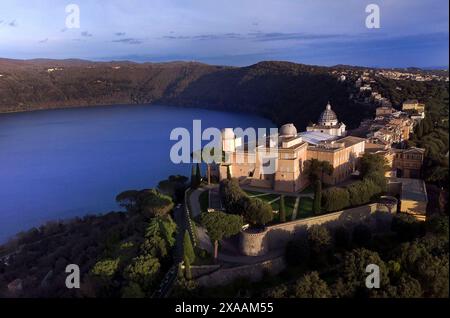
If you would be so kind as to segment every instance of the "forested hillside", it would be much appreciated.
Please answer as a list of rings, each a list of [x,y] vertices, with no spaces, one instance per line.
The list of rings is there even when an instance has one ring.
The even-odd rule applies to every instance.
[[[278,124],[293,122],[300,128],[317,119],[328,101],[332,102],[333,108],[349,127],[356,127],[362,118],[369,116],[374,109],[363,108],[349,100],[347,86],[330,75],[329,68],[284,62],[263,62],[247,67],[238,68],[213,66],[197,63],[177,62],[155,64],[151,63],[113,62],[104,63],[75,60],[56,61],[52,60],[41,60],[21,61],[0,59],[0,112],[21,111],[61,107],[115,104],[164,104],[188,107],[192,106],[215,109],[252,112],[268,117]]]

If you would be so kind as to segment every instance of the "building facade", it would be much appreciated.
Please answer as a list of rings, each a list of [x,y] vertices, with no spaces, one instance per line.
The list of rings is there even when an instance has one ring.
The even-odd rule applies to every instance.
[[[409,149],[392,149],[393,153],[393,158],[392,167],[395,172],[397,177],[402,178],[413,178],[417,179],[421,177],[421,171],[425,153],[425,149],[417,148],[414,147]]]
[[[413,117],[416,119],[421,119],[425,118],[425,104],[421,103],[414,99],[415,100],[407,100],[403,103],[402,108],[402,110],[408,113]]]
[[[365,144],[366,140],[362,138],[352,136],[348,136],[334,141],[326,142],[316,145],[312,145],[308,147],[307,156],[307,160],[314,159],[321,161],[327,161],[334,167],[332,176],[324,175],[324,183],[334,185],[346,180],[347,178],[357,170],[357,160],[365,153]]]
[[[376,108],[376,117],[380,117],[389,116],[396,112],[396,109],[395,109],[391,107],[381,106]]]
[[[333,176],[324,176],[324,183],[335,184],[343,181],[355,172],[358,158],[364,153],[365,139],[351,136],[329,141],[324,141],[314,144],[310,144],[303,139],[292,124],[282,126],[276,138],[270,137],[265,138],[263,145],[254,146],[246,144],[236,148],[236,144],[242,144],[230,133],[223,133],[223,147],[227,160],[219,165],[219,179],[226,179],[229,175],[239,180],[242,185],[263,188],[283,192],[298,192],[305,188],[309,183],[308,177],[306,172],[308,159],[316,159],[323,161],[328,161],[334,168]]]
[[[385,176],[388,177],[406,178],[419,179],[421,176],[421,172],[425,153],[425,149],[413,147],[408,149],[400,149],[383,147],[382,145],[367,142],[365,151],[368,153],[378,154],[384,157],[389,168]]]

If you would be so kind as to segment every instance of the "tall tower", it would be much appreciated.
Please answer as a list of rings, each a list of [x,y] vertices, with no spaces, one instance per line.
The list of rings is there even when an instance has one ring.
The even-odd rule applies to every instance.
[[[222,148],[224,152],[226,152],[230,153],[235,152],[236,148],[236,137],[232,128],[226,128],[222,130]]]

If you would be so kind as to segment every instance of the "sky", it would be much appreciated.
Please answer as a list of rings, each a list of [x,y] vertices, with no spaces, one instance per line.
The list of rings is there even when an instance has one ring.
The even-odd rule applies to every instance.
[[[449,0],[230,0],[67,0],[0,0],[0,57],[20,59],[41,58],[77,58],[95,60],[124,60],[157,62],[179,60],[193,60],[212,64],[241,66],[253,64],[263,60],[280,60],[319,65],[345,64],[378,67],[447,67],[449,58]],[[380,28],[367,28],[366,23],[367,16],[366,7],[373,3],[379,6]],[[73,17],[76,12],[65,8],[71,4],[76,5],[79,10],[79,27],[75,27]]]

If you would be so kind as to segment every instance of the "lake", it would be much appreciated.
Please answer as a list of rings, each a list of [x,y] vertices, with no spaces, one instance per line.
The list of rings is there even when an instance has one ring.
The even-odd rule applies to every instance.
[[[249,114],[221,112],[201,109],[146,105],[125,105],[53,110],[20,113],[0,114],[0,243],[18,232],[44,223],[50,220],[60,220],[88,214],[97,214],[119,209],[115,202],[115,196],[123,190],[155,187],[159,181],[165,179],[172,174],[181,174],[190,177],[191,166],[187,164],[173,164],[169,157],[170,149],[175,142],[169,139],[172,128],[183,127],[192,131],[192,120],[202,119],[202,128],[213,127],[221,128],[230,127],[274,127],[269,120]]]

